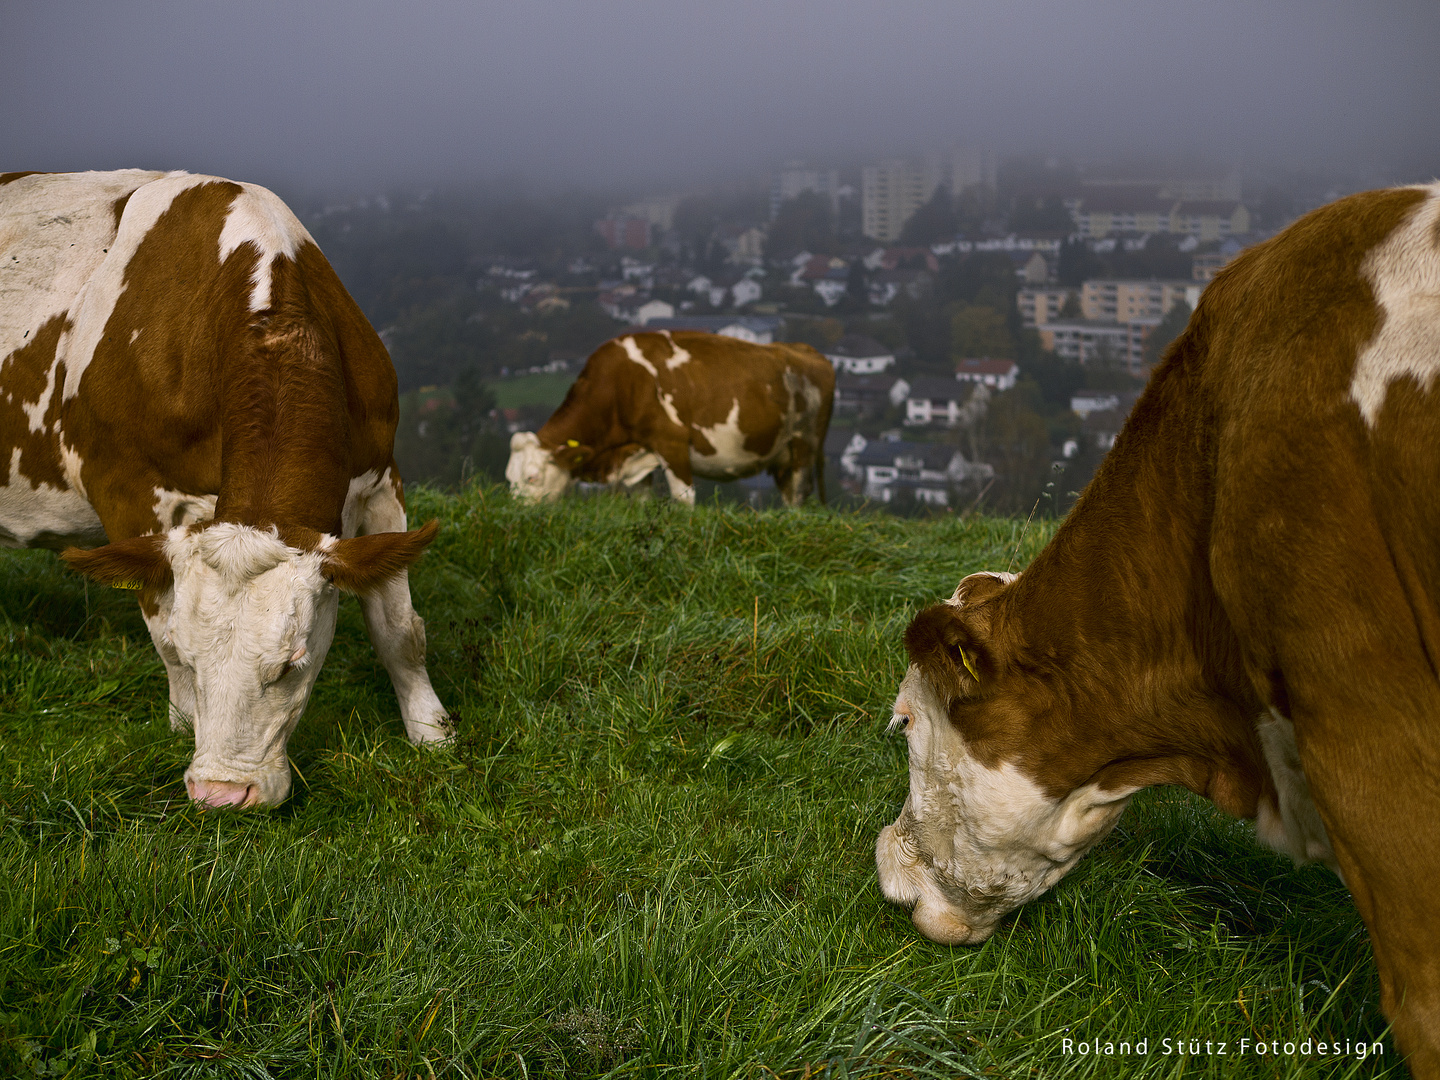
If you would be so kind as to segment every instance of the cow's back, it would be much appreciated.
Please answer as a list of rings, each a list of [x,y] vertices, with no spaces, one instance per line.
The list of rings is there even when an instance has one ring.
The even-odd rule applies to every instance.
[[[52,386],[29,455],[55,489],[89,500],[112,539],[209,516],[289,522],[321,531],[337,531],[350,478],[388,466],[396,412],[394,372],[379,341],[302,225],[273,193],[252,185],[192,174],[86,174],[99,196],[89,205],[90,216],[107,215],[113,232],[89,229],[75,296],[53,315],[37,288],[22,289],[40,345],[15,375]],[[61,193],[79,182],[62,177],[26,177],[0,190],[40,186]],[[43,231],[31,213],[30,232]],[[18,430],[10,416],[3,431]]]

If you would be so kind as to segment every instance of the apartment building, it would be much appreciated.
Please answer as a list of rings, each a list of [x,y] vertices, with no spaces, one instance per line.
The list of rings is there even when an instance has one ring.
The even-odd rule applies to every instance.
[[[1069,297],[1073,294],[1073,290],[1062,286],[1051,287],[1021,287],[1017,293],[1017,306],[1022,318],[1022,325],[1027,328],[1033,328],[1042,323],[1047,323],[1059,318]]]
[[[1128,323],[1138,319],[1160,319],[1179,301],[1183,300],[1193,309],[1198,301],[1200,287],[1193,281],[1150,281],[1103,279],[1093,279],[1082,283],[1080,303],[1082,318],[1089,320]]]
[[[1143,347],[1148,335],[1160,321],[1158,317],[1147,317],[1121,323],[1083,319],[1059,319],[1037,326],[1043,347],[1060,357],[1074,362],[1089,363],[1107,356],[1124,364],[1132,374],[1139,374],[1144,366]]]
[[[894,159],[865,167],[862,172],[862,231],[865,236],[883,243],[893,243],[898,240],[906,221],[934,195],[936,189],[944,179],[938,161]]]

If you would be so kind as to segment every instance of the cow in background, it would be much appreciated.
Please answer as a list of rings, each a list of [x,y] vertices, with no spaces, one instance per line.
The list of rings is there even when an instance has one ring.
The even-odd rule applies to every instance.
[[[919,931],[945,944],[983,942],[1006,913],[1047,890],[1111,829],[1136,790],[1155,784],[1183,785],[1231,813],[1256,820],[1259,839],[1298,860],[1322,860],[1342,875],[1371,934],[1386,1015],[1416,1077],[1440,1077],[1440,486],[1440,185],[1359,194],[1313,212],[1225,268],[1204,293],[1185,333],[1169,350],[1097,475],[1046,548],[1022,575],[974,574],[962,580],[951,599],[917,614],[905,637],[910,662],[893,714],[908,739],[910,790],[898,819],[881,831],[875,851],[881,889],[888,899],[911,908]]]
[[[517,497],[555,500],[578,478],[632,488],[661,466],[673,497],[693,506],[695,475],[722,482],[769,471],[787,506],[798,506],[815,486],[823,503],[824,441],[831,413],[835,379],[832,364],[805,344],[757,345],[705,332],[635,333],[609,341],[593,353],[561,405],[538,433],[522,432],[514,434],[505,475]]]
[[[425,627],[411,606],[406,568],[434,537],[436,524],[408,532],[401,483],[390,453],[398,412],[395,374],[384,347],[303,226],[273,192],[211,176],[129,170],[107,173],[0,175],[0,544],[61,549],[69,565],[102,584],[133,588],[168,675],[171,726],[193,728],[197,749],[184,777],[191,797],[203,805],[274,805],[287,797],[291,782],[286,748],[332,640],[340,589],[359,595],[369,634],[394,683],[408,735],[416,743],[446,738],[447,716],[425,672]]]

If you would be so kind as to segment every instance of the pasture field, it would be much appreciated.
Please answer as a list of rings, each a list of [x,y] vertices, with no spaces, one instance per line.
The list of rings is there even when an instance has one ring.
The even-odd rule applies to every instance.
[[[558,372],[522,375],[493,381],[486,384],[495,397],[497,408],[516,408],[529,405],[559,407],[577,376],[569,373]]]
[[[167,728],[164,673],[129,593],[88,587],[44,551],[0,554],[0,1077],[919,1077],[1403,1077],[1378,1008],[1378,985],[1364,929],[1339,881],[1259,849],[1249,827],[1174,789],[1143,793],[1112,835],[1049,895],[1014,914],[985,946],[952,948],[927,943],[876,887],[872,845],[906,795],[903,737],[885,732],[903,663],[902,632],[917,606],[948,595],[963,573],[1010,565],[1022,523],[998,519],[912,519],[811,509],[789,512],[599,497],[521,508],[498,486],[453,496],[413,491],[411,521],[440,517],[444,531],[411,576],[438,693],[459,716],[454,748],[426,752],[405,742],[393,694],[352,599],[343,603],[335,643],[290,751],[297,774],[293,798],[273,813],[197,812],[180,781],[193,744]],[[1256,1053],[1256,1042],[1384,1042],[1380,1056]],[[1049,531],[1036,523],[1023,537],[1015,566],[1033,557]],[[1104,1043],[1125,1040],[1131,1055],[1104,1057]]]

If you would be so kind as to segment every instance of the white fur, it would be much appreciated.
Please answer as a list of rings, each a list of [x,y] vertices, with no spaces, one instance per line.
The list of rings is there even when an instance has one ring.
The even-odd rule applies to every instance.
[[[217,496],[212,494],[194,495],[157,486],[153,489],[155,500],[152,510],[160,529],[208,521],[213,519]]]
[[[1440,368],[1440,240],[1436,237],[1440,219],[1440,183],[1422,188],[1428,196],[1395,231],[1365,257],[1361,271],[1370,282],[1383,317],[1376,335],[1358,354],[1349,392],[1371,429],[1376,425],[1390,383],[1406,375],[1413,377],[1423,390],[1429,391]]]
[[[88,502],[76,492],[32,481],[21,473],[22,450],[17,447],[12,450],[8,479],[0,488],[0,546],[9,547],[45,546],[58,548],[76,544],[94,546],[105,542],[105,534],[99,518]]]
[[[613,470],[606,478],[609,484],[632,487],[644,480],[662,463],[658,455],[651,451],[642,449],[633,454]]]
[[[573,476],[555,462],[550,452],[541,445],[537,435],[532,432],[516,432],[511,438],[511,454],[507,462],[505,475],[514,496],[522,499],[552,501],[559,498],[573,482]]]
[[[1289,855],[1299,864],[1314,861],[1322,861],[1338,875],[1340,871],[1326,830],[1312,799],[1300,760],[1293,724],[1272,707],[1268,717],[1261,720],[1257,729],[1277,793],[1278,806],[1262,799],[1256,821],[1257,835],[1262,842],[1276,850]]]
[[[714,449],[714,454],[704,455],[692,446],[691,455],[692,466],[697,474],[713,479],[726,480],[753,473],[764,461],[763,457],[748,450],[744,446],[746,435],[739,425],[740,402],[735,398],[724,422],[710,427],[695,424],[694,429],[701,433]]]
[[[903,718],[909,747],[910,792],[898,821],[883,830],[877,842],[877,865],[882,893],[896,903],[915,906],[915,921],[922,931],[938,940],[974,943],[989,937],[1000,917],[1050,888],[1115,824],[1136,788],[1108,791],[1088,784],[1059,799],[1049,798],[1034,781],[1008,762],[991,769],[978,763],[927,681],[913,665],[902,683],[895,714]]]
[[[13,181],[0,190],[0,374],[9,355],[24,346],[47,321],[68,311],[100,263],[106,259],[116,231],[112,203],[166,174],[139,170],[126,170],[117,172],[34,175]]]
[[[658,372],[655,366],[642,352],[633,336],[628,336],[619,339],[619,343],[629,359],[643,368],[653,377],[658,378]]]
[[[284,800],[291,784],[285,745],[303,710],[333,636],[339,593],[322,575],[323,553],[291,550],[272,531],[226,522],[196,531],[182,525],[168,530],[164,549],[174,574],[174,586],[150,628],[171,678],[172,725],[192,721],[197,749],[185,776],[188,785],[217,782],[253,786],[252,802],[268,805]],[[303,645],[310,662],[289,667],[289,658]]]
[[[259,256],[251,276],[252,288],[249,306],[250,311],[260,311],[269,307],[271,301],[272,265],[275,258],[282,256],[294,260],[303,245],[315,241],[282,200],[271,191],[253,184],[245,183],[240,185],[244,190],[231,203],[219,241],[219,258],[222,263],[242,244],[249,243],[256,248]]]
[[[391,678],[409,740],[419,744],[439,742],[451,737],[447,712],[433,689],[425,664],[426,641],[424,623],[412,606],[408,583],[408,571],[403,570],[376,589],[359,598],[370,639]],[[396,495],[388,470],[368,486],[352,481],[351,493],[356,495],[356,523],[360,535],[382,532],[403,532],[407,527],[405,511]]]
[[[666,368],[672,371],[691,360],[692,356],[689,352],[675,343],[670,332],[666,330],[661,332],[671,347],[672,354],[666,361]]]

